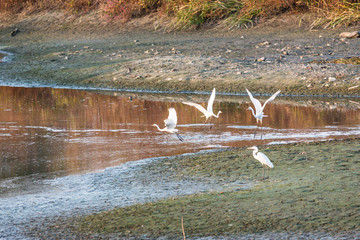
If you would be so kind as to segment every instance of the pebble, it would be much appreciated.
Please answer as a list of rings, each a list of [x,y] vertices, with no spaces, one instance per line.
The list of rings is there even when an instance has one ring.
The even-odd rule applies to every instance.
[[[337,80],[336,79],[335,77],[329,77],[328,80],[329,82],[333,82]]]
[[[271,43],[267,41],[264,42],[259,44],[261,46],[266,45],[270,45]]]
[[[342,38],[356,38],[360,37],[360,32],[358,31],[354,31],[352,32],[343,32],[339,34],[339,37]]]
[[[258,62],[262,62],[266,60],[266,58],[264,57],[262,57],[256,60]]]
[[[356,86],[349,87],[348,90],[350,90],[355,89],[359,87],[359,85],[354,85]]]

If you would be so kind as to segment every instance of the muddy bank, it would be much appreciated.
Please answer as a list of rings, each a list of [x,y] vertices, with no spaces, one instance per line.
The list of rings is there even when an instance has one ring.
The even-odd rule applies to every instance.
[[[105,24],[100,27],[89,24],[89,20],[85,20],[82,24],[74,20],[65,19],[61,26],[59,18],[52,16],[56,24],[51,25],[52,20],[44,21],[44,18],[33,16],[17,22],[20,32],[16,37],[11,37],[9,32],[15,24],[3,25],[0,31],[0,45],[16,55],[11,63],[1,64],[2,72],[1,80],[4,84],[8,83],[21,85],[74,86],[119,89],[137,89],[175,91],[208,91],[215,87],[221,92],[230,93],[245,93],[244,86],[258,93],[269,93],[281,89],[283,94],[316,95],[344,95],[358,96],[360,92],[358,65],[346,62],[337,63],[337,59],[360,56],[360,39],[341,40],[338,36],[340,32],[353,30],[349,28],[344,29],[309,31],[293,23],[294,28],[275,26],[261,26],[251,29],[231,31],[213,28],[190,32],[179,32],[167,33],[154,30],[149,22],[142,30],[135,28],[130,32],[117,25]]]
[[[360,210],[357,198],[359,194],[358,178],[359,166],[359,138],[351,140],[295,144],[291,145],[264,146],[259,148],[273,161],[275,168],[270,170],[270,180],[260,180],[262,176],[261,165],[252,158],[251,151],[244,148],[171,158],[164,158],[143,166],[141,171],[160,174],[153,176],[170,176],[175,181],[197,181],[215,186],[218,190],[171,198],[152,203],[138,204],[92,215],[70,218],[61,218],[47,225],[43,225],[36,229],[29,229],[30,236],[44,238],[97,238],[110,239],[119,237],[128,238],[180,238],[182,234],[181,227],[181,217],[184,217],[184,227],[188,238],[192,239],[202,237],[229,239],[256,237],[287,239],[293,236],[313,238],[332,237],[356,238],[360,236],[358,222]]]

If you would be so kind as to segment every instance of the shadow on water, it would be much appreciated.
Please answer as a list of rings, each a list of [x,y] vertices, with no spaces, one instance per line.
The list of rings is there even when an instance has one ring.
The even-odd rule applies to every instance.
[[[320,140],[346,137],[360,134],[359,113],[358,108],[348,108],[329,104],[323,107],[289,103],[280,97],[266,106],[265,113],[270,116],[263,120],[263,141],[258,134],[254,140],[253,135],[256,128],[256,121],[247,109],[250,105],[246,96],[233,98],[218,96],[214,105],[215,113],[219,110],[223,112],[210,129],[208,125],[204,125],[204,119],[199,111],[180,102],[185,99],[199,102],[200,96],[183,95],[176,100],[168,94],[161,97],[144,97],[140,95],[119,92],[107,95],[94,92],[65,89],[0,87],[0,123],[1,179],[46,172],[50,177],[54,175],[64,175],[95,171],[126,162],[147,158],[182,154],[227,147],[236,147],[257,144]],[[180,143],[175,135],[158,132],[152,124],[156,123],[163,127],[163,120],[167,118],[169,107],[174,107],[178,115],[178,128],[185,141]],[[205,99],[202,106],[206,106]]]

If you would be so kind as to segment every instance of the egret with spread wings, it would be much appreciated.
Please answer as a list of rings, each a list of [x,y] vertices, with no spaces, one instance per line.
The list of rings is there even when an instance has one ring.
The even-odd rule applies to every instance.
[[[168,111],[169,111],[169,115],[167,119],[164,120],[165,124],[165,126],[162,130],[157,124],[154,124],[152,125],[157,127],[159,131],[165,131],[170,133],[174,133],[177,136],[180,141],[182,141],[184,140],[183,137],[178,134],[178,129],[176,129],[177,121],[177,117],[176,110],[173,108],[169,108]]]
[[[249,109],[247,110],[251,110],[253,115],[256,119],[258,128],[256,130],[254,136],[254,138],[259,127],[259,122],[262,127],[262,121],[263,117],[267,117],[267,115],[264,115],[264,109],[267,103],[275,99],[275,98],[281,91],[279,90],[274,94],[267,100],[265,102],[262,106],[260,102],[260,101],[252,96],[251,92],[246,88],[246,90],[250,98],[250,99],[254,105],[255,109],[255,113],[254,110],[252,107],[247,108]],[[262,139],[262,134],[261,137]]]
[[[217,115],[214,114],[213,109],[213,105],[215,98],[216,91],[215,88],[214,88],[211,95],[209,100],[208,102],[207,109],[206,109],[202,106],[200,104],[189,102],[183,102],[183,104],[184,104],[195,107],[205,115],[201,116],[206,118],[205,123],[207,122],[210,117],[210,121],[211,121],[211,117],[215,117],[218,118],[220,113],[222,113],[220,110],[217,114]]]

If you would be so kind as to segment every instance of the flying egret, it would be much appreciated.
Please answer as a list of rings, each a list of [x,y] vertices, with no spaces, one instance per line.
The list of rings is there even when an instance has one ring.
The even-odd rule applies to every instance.
[[[166,126],[162,129],[156,124],[154,124],[152,125],[157,127],[159,131],[165,131],[171,133],[175,133],[175,134],[181,142],[182,141],[185,140],[177,133],[178,131],[178,129],[176,129],[177,120],[177,116],[176,111],[174,108],[169,108],[168,111],[169,111],[169,115],[167,119],[165,121],[164,119],[165,125]]]
[[[214,114],[213,109],[213,105],[215,98],[215,87],[212,91],[212,93],[208,102],[207,109],[206,109],[202,106],[200,104],[189,102],[181,102],[184,104],[195,107],[199,110],[205,115],[201,116],[206,118],[205,122],[205,124],[210,117],[210,129],[211,127],[211,117],[215,117],[218,118],[220,113],[222,113],[220,110],[217,114],[217,115]]]
[[[251,92],[246,88],[246,90],[251,100],[255,107],[255,113],[254,110],[252,107],[247,108],[249,109],[247,110],[251,110],[253,115],[256,119],[257,123],[257,128],[254,134],[254,138],[259,127],[259,121],[261,126],[262,126],[262,121],[263,117],[267,117],[268,116],[263,114],[265,113],[263,111],[265,107],[268,102],[274,100],[275,98],[281,91],[279,90],[274,94],[267,100],[265,102],[262,106],[260,102],[260,101],[252,96]],[[261,137],[262,139],[262,134]]]
[[[264,175],[265,167],[267,170],[267,178],[269,178],[268,169],[274,167],[272,163],[267,156],[263,153],[258,151],[258,148],[255,146],[247,148],[248,149],[252,149],[253,151],[253,157],[261,163],[263,167],[263,177],[265,180]]]

